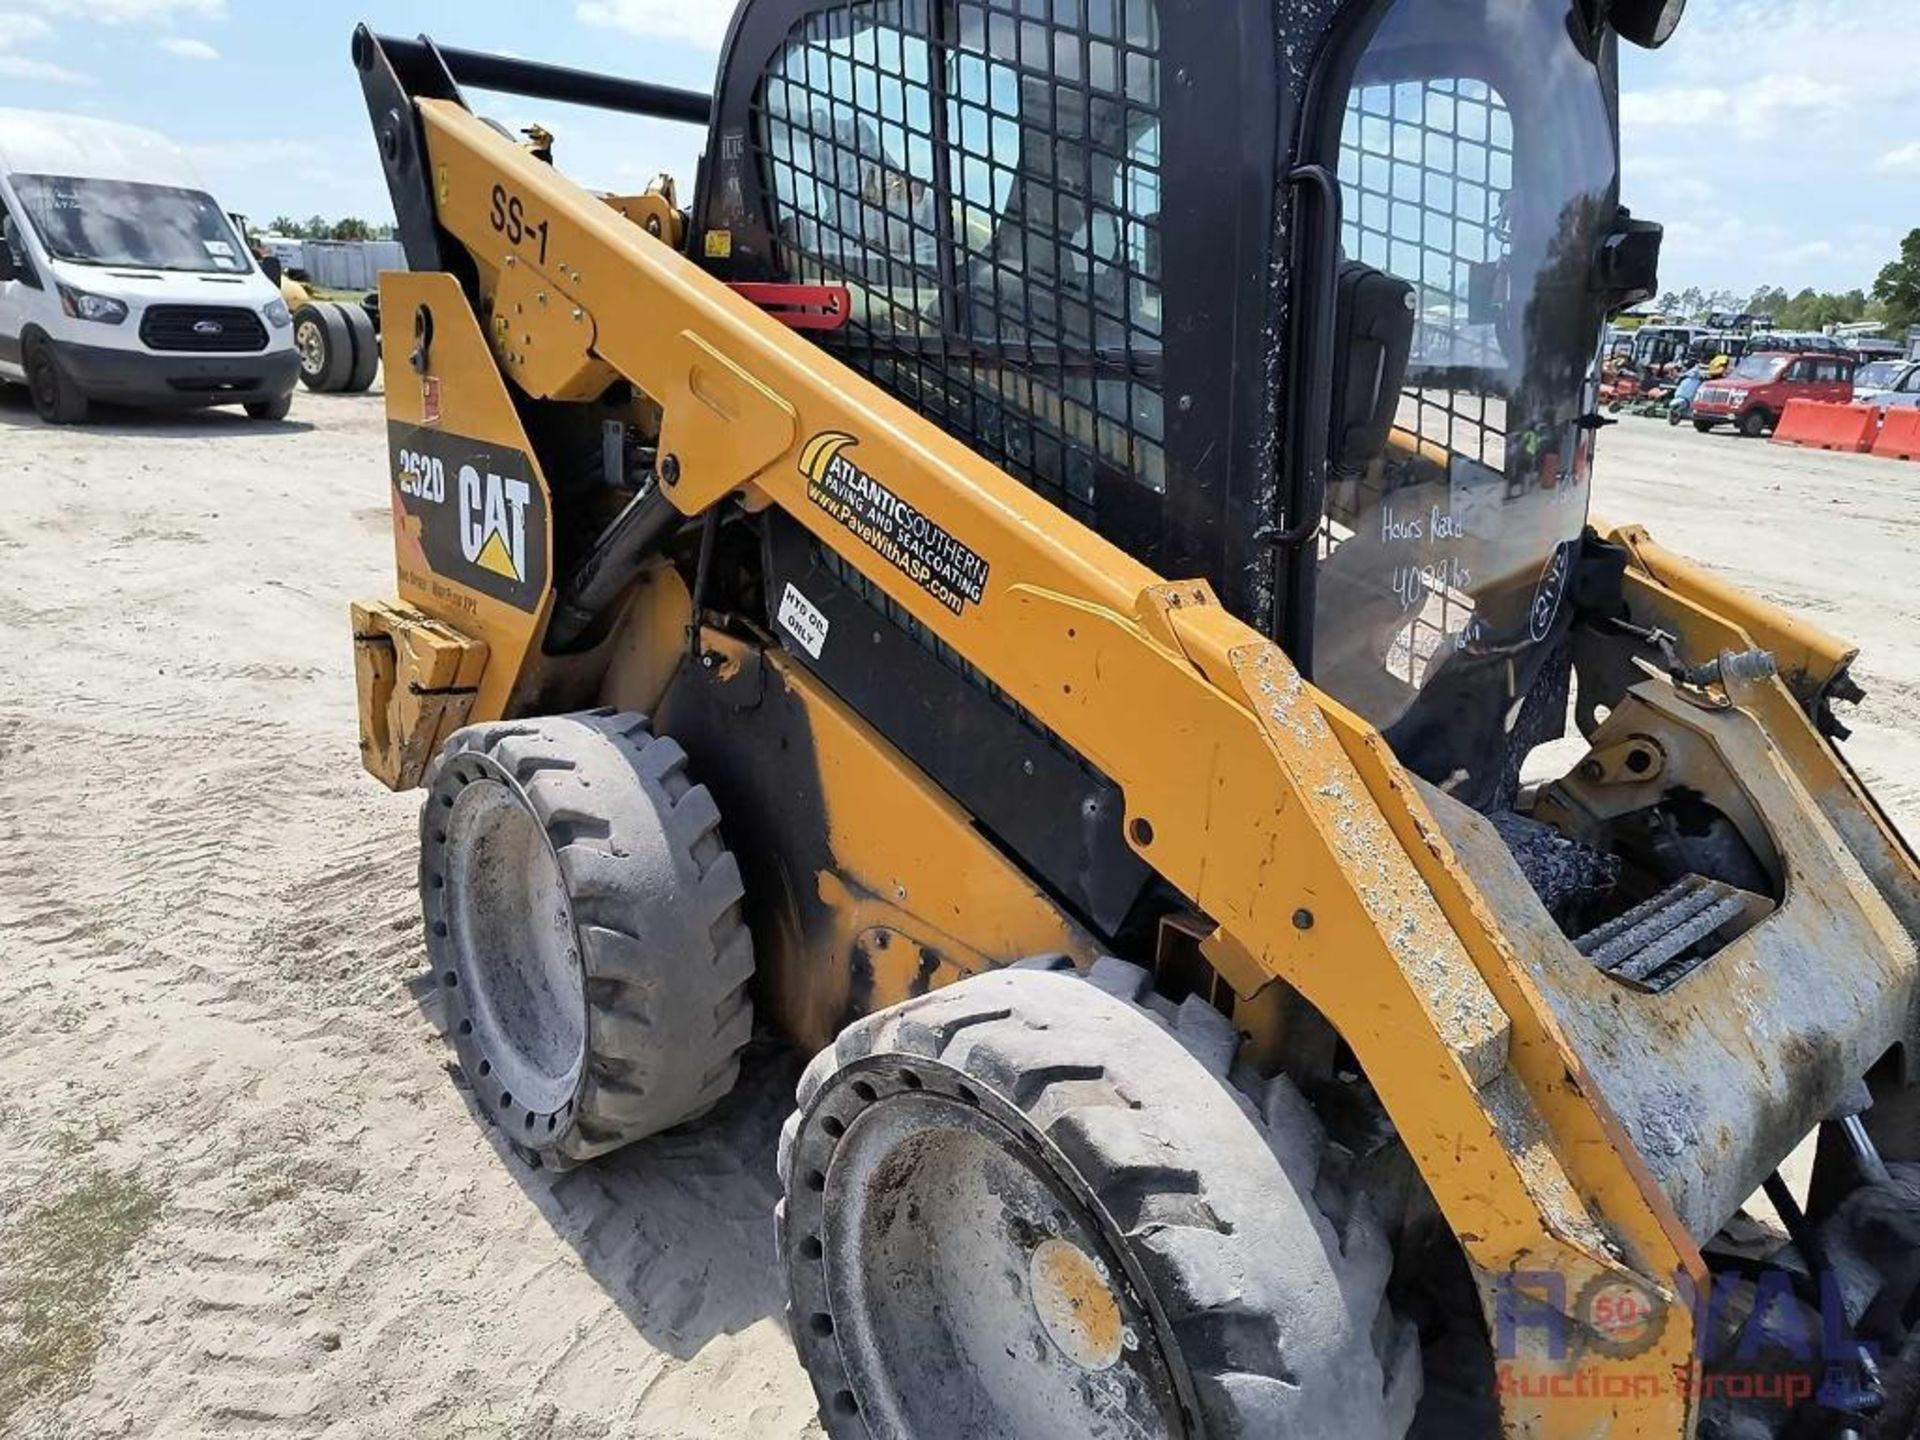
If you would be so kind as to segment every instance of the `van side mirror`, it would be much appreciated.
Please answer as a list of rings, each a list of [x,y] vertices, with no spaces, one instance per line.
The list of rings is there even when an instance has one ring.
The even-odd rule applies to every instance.
[[[1348,472],[1360,469],[1384,453],[1405,381],[1415,327],[1416,298],[1412,285],[1366,264],[1348,261],[1342,264],[1338,280],[1334,343],[1333,429],[1329,457],[1333,470]]]
[[[34,288],[39,288],[39,279],[22,246],[12,218],[8,216],[0,219],[0,282],[18,281]]]
[[[260,270],[270,282],[277,287],[281,284],[284,271],[282,263],[276,255],[268,254],[259,257]]]

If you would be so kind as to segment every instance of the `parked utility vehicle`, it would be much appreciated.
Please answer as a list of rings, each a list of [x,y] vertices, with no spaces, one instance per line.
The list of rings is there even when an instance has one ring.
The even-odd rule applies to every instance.
[[[1758,437],[1772,432],[1790,401],[1796,399],[1845,404],[1851,400],[1855,362],[1846,355],[1767,352],[1748,355],[1736,365],[1724,380],[1701,388],[1692,407],[1695,428],[1704,433],[1731,422],[1745,436]]]
[[[0,378],[27,384],[37,413],[49,423],[80,423],[94,400],[179,409],[240,403],[254,419],[284,419],[298,374],[289,310],[183,152],[158,134],[121,124],[62,114],[0,109]]]

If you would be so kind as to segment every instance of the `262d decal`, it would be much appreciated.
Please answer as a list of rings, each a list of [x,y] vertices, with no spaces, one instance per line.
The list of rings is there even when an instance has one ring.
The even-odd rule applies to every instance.
[[[543,496],[526,455],[439,430],[393,425],[389,429],[396,498],[408,516],[418,521],[417,535],[426,565],[437,575],[530,613],[537,609],[545,593],[547,573],[547,524]]]

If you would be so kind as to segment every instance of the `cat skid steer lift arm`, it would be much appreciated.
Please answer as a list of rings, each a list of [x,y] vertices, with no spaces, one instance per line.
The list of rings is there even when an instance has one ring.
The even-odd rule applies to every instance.
[[[691,258],[670,192],[603,199],[467,108],[440,51],[360,33],[355,48],[415,270],[381,282],[400,599],[355,606],[366,765],[397,789],[460,770],[458,744],[430,775],[426,764],[457,729],[639,697],[650,710],[683,665],[806,696],[817,746],[840,745],[832,764],[900,768],[899,755],[755,628],[727,623],[703,597],[721,518],[787,516],[841,567],[1119,789],[1126,846],[1201,920],[1192,937],[1241,1036],[1274,1049],[1289,1014],[1321,1017],[1353,1056],[1467,1262],[1498,1361],[1499,1420],[1509,1435],[1686,1437],[1697,1423],[1698,1297],[1709,1289],[1694,1190],[1647,1163],[1643,1128],[1622,1123],[1605,1047],[1571,1027],[1559,990],[1613,992],[1538,909],[1487,825],[1406,771],[1377,730],[1304,679],[1274,642],[1228,612],[1206,583],[1163,578],[828,354]],[[1708,706],[1659,673],[1634,672],[1619,705],[1675,766],[1692,753],[1753,773],[1748,798],[1802,882],[1831,884],[1815,915],[1780,908],[1690,981],[1691,1002],[1632,1061],[1643,1073],[1744,1028],[1740,1017],[1783,993],[1754,979],[1780,945],[1854,965],[1861,1014],[1900,1011],[1914,976],[1912,863],[1795,694],[1842,677],[1851,652],[1621,531],[1632,617],[1693,657],[1772,650],[1793,673],[1779,680],[1729,665]],[[565,539],[573,493],[537,420],[559,407],[600,405],[612,391],[652,418],[646,473],[591,535]],[[842,775],[830,784],[905,794],[959,869],[1006,870],[961,811],[917,776]],[[926,989],[836,931],[789,965],[865,969],[870,1010]],[[938,984],[1014,958],[951,921]],[[835,1017],[806,1009],[806,983],[778,987],[774,1024],[818,1047]],[[1036,927],[1085,966],[1099,950],[1071,916]],[[701,536],[698,578],[684,587],[660,553]],[[842,853],[864,843],[830,794],[827,847]],[[1587,766],[1621,763],[1628,733],[1602,728]],[[1796,1093],[1780,1125],[1813,1123],[1828,1096]],[[1903,1037],[1904,1011],[1859,1040],[1875,1056]],[[1730,1142],[1724,1168],[1773,1169]],[[745,847],[756,817],[732,815],[729,838]],[[1568,809],[1606,789],[1569,780]],[[1757,1069],[1774,1063],[1756,1038],[1744,1053]],[[914,910],[906,878],[889,913]],[[1655,999],[1620,988],[1621,1009]]]

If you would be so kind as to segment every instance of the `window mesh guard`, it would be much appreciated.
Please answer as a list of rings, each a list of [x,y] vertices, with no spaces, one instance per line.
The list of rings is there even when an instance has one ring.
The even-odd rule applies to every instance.
[[[1509,359],[1502,287],[1511,251],[1509,205],[1513,187],[1514,139],[1510,113],[1500,96],[1478,80],[1441,78],[1403,83],[1357,85],[1349,96],[1340,150],[1344,253],[1412,284],[1418,311],[1407,379],[1397,411],[1395,443],[1386,460],[1335,483],[1321,539],[1323,590],[1347,579],[1329,560],[1365,529],[1362,548],[1375,554],[1408,540],[1434,541],[1433,527],[1465,522],[1430,505],[1396,507],[1396,497],[1447,492],[1453,467],[1466,465],[1498,491],[1507,463],[1508,419],[1503,387]],[[1459,645],[1474,626],[1471,565],[1459,555],[1420,559],[1382,568],[1376,561],[1344,568],[1369,571],[1384,593],[1368,597],[1341,596],[1323,612],[1346,628],[1358,620],[1362,635],[1328,636],[1319,643],[1321,653],[1335,655],[1361,644],[1372,650],[1347,670],[1382,669],[1402,686],[1418,686],[1450,644]],[[1398,691],[1364,707],[1383,720],[1411,698]]]
[[[1152,0],[870,0],[816,10],[798,25],[762,85],[753,131],[782,267],[793,282],[844,284],[853,292],[849,326],[823,342],[894,395],[1096,529],[1098,482],[1124,479],[1164,494],[1167,470],[1161,388],[1159,35]]]

